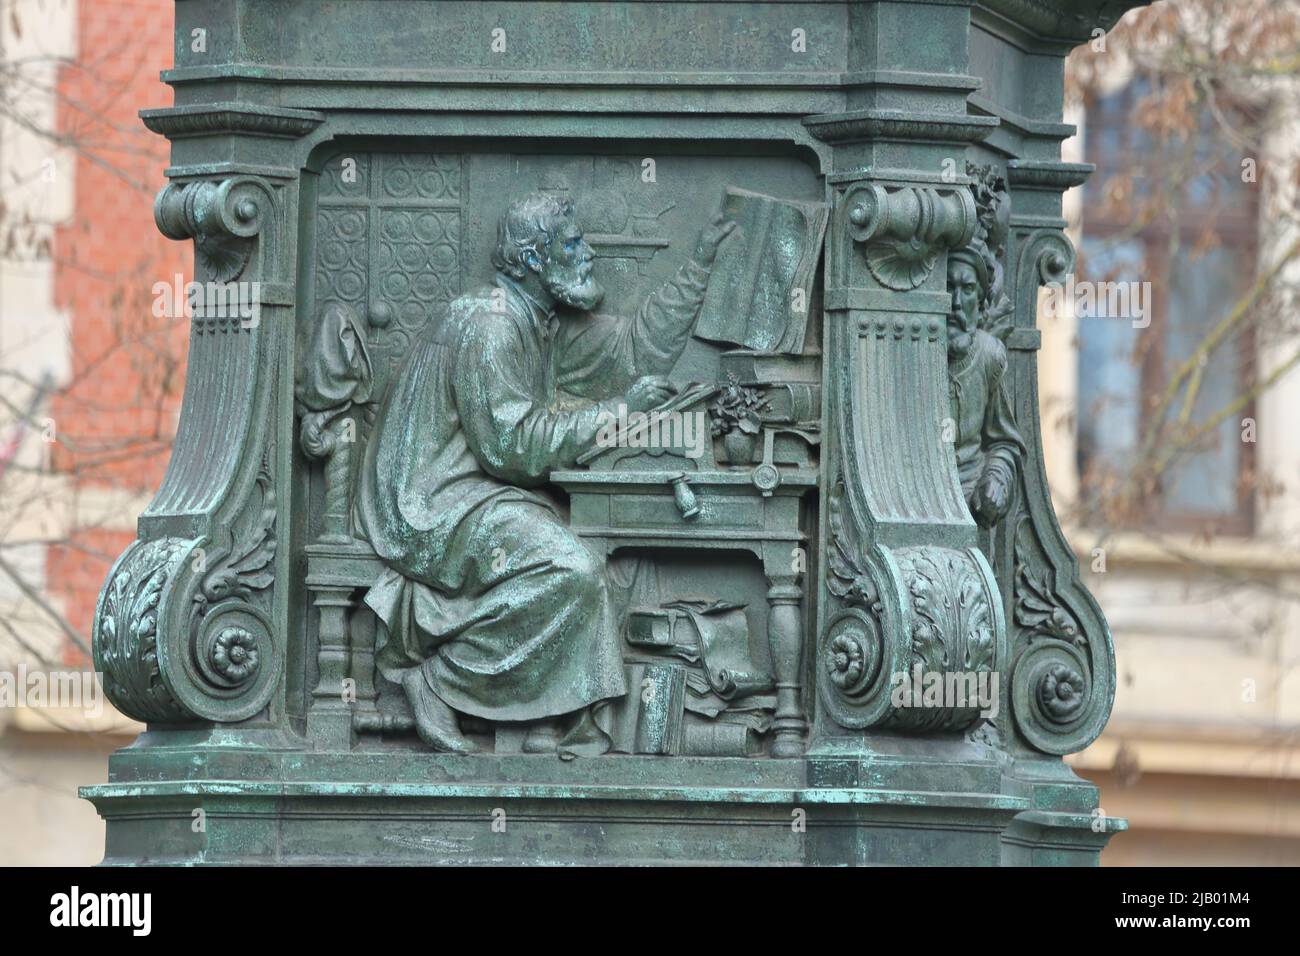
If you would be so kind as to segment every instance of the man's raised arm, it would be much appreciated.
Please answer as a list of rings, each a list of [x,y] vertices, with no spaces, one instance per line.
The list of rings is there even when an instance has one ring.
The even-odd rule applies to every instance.
[[[640,376],[668,374],[680,357],[705,296],[710,272],[721,244],[737,225],[720,212],[702,232],[692,255],[673,278],[647,296],[631,320],[609,315],[594,315],[576,327],[565,345],[561,361],[559,385],[572,394],[589,396],[623,390]]]

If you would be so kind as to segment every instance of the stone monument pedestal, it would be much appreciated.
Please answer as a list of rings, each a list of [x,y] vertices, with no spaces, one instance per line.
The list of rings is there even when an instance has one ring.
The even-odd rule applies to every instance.
[[[105,863],[1092,864],[1119,822],[1061,760],[1101,734],[1115,694],[1112,638],[1055,518],[1045,479],[1037,409],[1038,291],[1073,270],[1060,197],[1092,168],[1061,161],[1064,56],[1115,22],[1135,0],[947,0],[446,2],[195,0],[176,4],[175,105],[141,114],[173,147],[155,218],[165,236],[193,242],[203,301],[193,316],[185,398],[170,469],[97,604],[93,651],[111,701],[150,729],[111,759],[109,783],[83,789],[108,823]]]
[[[971,742],[919,748],[907,738],[876,738],[873,753],[843,751],[783,760],[634,756],[565,761],[542,755],[462,756],[431,754],[414,747],[380,753],[312,754],[259,739],[241,747],[226,734],[195,732],[153,732],[113,757],[113,781],[83,791],[109,823],[105,865],[139,864],[556,865],[1095,865],[1098,853],[1125,822],[1095,815],[1096,791],[1060,765],[1048,778],[1021,777],[989,748]]]

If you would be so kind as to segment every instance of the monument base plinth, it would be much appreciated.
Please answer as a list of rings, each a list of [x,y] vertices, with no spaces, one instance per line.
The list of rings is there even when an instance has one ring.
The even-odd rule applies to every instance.
[[[1096,790],[1071,775],[1042,786],[1016,774],[1014,764],[990,749],[963,741],[942,744],[943,755],[917,756],[915,740],[873,740],[871,753],[851,749],[790,760],[617,756],[567,761],[544,755],[440,755],[416,749],[333,753],[245,746],[229,735],[155,732],[112,756],[109,783],[82,789],[108,823],[105,864],[439,864],[648,865],[662,864],[815,865],[1094,865],[1105,842],[1124,822],[1089,816]],[[1052,810],[1042,809],[1043,795],[1051,796]]]

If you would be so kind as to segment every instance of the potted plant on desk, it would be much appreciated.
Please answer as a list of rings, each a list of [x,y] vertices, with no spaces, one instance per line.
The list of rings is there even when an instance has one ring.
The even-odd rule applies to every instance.
[[[762,426],[761,413],[769,408],[769,403],[756,388],[741,385],[734,374],[728,376],[728,380],[709,407],[711,431],[714,438],[721,438],[727,464],[746,465],[753,462],[758,440]]]

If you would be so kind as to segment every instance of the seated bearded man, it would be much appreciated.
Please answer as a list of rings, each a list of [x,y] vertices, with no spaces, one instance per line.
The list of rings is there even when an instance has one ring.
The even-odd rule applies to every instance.
[[[956,425],[956,455],[959,478],[972,516],[982,527],[991,528],[1005,517],[1010,508],[1016,479],[1025,454],[1025,445],[1018,431],[1004,383],[1008,360],[1004,343],[979,327],[980,316],[988,304],[996,265],[987,251],[977,244],[949,252],[947,280],[950,302],[947,330],[951,414]]]
[[[553,470],[572,467],[621,403],[630,411],[649,411],[674,392],[663,375],[675,365],[696,318],[719,245],[735,225],[720,217],[704,230],[692,258],[629,319],[592,313],[604,294],[593,276],[593,254],[575,220],[570,200],[536,193],[511,205],[499,223],[495,283],[452,301],[445,319],[419,341],[391,388],[374,428],[361,475],[356,519],[387,568],[365,597],[388,631],[376,663],[385,677],[403,686],[422,740],[437,750],[465,753],[477,748],[458,728],[457,712],[493,721],[538,722],[524,749],[555,749],[570,753],[604,753],[610,743],[590,719],[590,705],[625,694],[620,639],[602,566],[561,518],[543,488]]]

